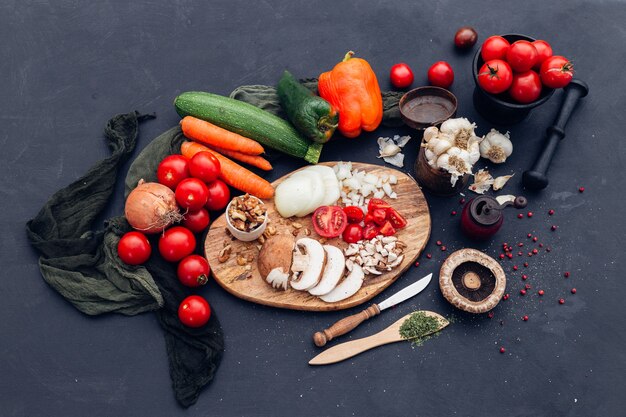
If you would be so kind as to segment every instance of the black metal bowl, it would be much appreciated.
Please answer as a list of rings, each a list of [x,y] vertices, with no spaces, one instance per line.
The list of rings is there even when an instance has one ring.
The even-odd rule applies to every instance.
[[[480,69],[484,64],[481,54],[482,48],[479,48],[474,57],[472,66],[473,76],[476,85],[473,96],[474,105],[477,111],[486,119],[495,124],[504,125],[509,125],[517,123],[525,119],[529,114],[532,109],[546,102],[554,94],[554,89],[543,87],[540,97],[534,102],[523,104],[515,102],[506,92],[496,95],[488,93],[481,88],[478,83],[478,73]],[[525,35],[515,34],[506,34],[501,36],[511,43],[520,40],[526,40],[532,42],[536,39]]]

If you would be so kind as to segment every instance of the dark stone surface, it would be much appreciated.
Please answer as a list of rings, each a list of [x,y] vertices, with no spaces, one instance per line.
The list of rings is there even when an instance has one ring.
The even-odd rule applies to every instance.
[[[623,285],[624,187],[626,82],[624,53],[626,10],[625,2],[516,2],[507,7],[495,2],[300,2],[80,1],[24,2],[7,0],[0,4],[0,117],[2,220],[0,301],[0,416],[285,416],[289,415],[556,416],[622,416],[626,414]],[[23,227],[52,193],[80,176],[92,163],[108,154],[101,134],[105,121],[114,114],[136,110],[157,113],[158,118],[143,125],[139,148],[178,121],[171,102],[179,92],[194,89],[226,94],[239,84],[276,83],[284,67],[300,77],[316,76],[334,65],[349,48],[372,63],[383,89],[389,89],[387,71],[394,62],[405,61],[416,71],[415,86],[425,83],[426,68],[435,60],[448,60],[457,72],[453,90],[459,100],[459,114],[477,122],[482,135],[492,126],[476,114],[472,104],[471,54],[456,53],[452,41],[456,29],[471,23],[482,40],[494,33],[520,32],[550,41],[556,51],[574,59],[578,75],[592,90],[573,116],[550,170],[550,187],[538,194],[527,194],[534,217],[517,220],[515,210],[507,211],[505,225],[492,242],[477,245],[464,239],[450,210],[461,210],[457,199],[428,197],[432,215],[432,239],[425,252],[433,253],[375,300],[379,301],[440,266],[447,252],[473,246],[497,257],[502,242],[531,244],[525,234],[534,233],[552,252],[504,261],[511,298],[494,309],[494,317],[462,315],[443,300],[435,281],[417,297],[364,324],[343,341],[372,334],[414,309],[430,309],[456,318],[456,323],[419,349],[403,343],[382,347],[335,366],[312,368],[306,362],[320,351],[311,343],[311,334],[347,314],[286,311],[258,306],[232,297],[213,283],[201,291],[220,314],[228,347],[215,382],[203,392],[197,404],[185,412],[177,405],[171,392],[163,336],[153,315],[90,317],[82,315],[42,282],[36,256],[27,243]],[[516,146],[507,164],[493,168],[494,174],[516,173],[506,192],[520,195],[521,173],[530,166],[561,100],[561,91],[523,123],[509,128]],[[384,129],[357,139],[328,144],[323,160],[349,159],[376,163],[378,135],[417,134],[406,129]],[[271,176],[276,178],[299,166],[301,162],[283,157]],[[107,215],[122,213],[122,184],[117,200],[111,203]],[[411,171],[418,139],[408,146],[406,171]],[[525,272],[532,287],[526,298],[518,295]],[[449,250],[443,254],[434,241],[442,240]]]

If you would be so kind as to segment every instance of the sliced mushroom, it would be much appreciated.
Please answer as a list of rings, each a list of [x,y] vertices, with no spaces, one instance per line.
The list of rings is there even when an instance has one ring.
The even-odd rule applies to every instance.
[[[361,267],[355,264],[349,275],[337,286],[329,293],[320,297],[324,302],[331,303],[340,301],[350,297],[356,293],[360,289],[363,284],[364,277],[364,273]]]
[[[327,294],[334,289],[343,275],[345,267],[345,258],[341,249],[331,245],[324,245],[323,247],[326,253],[326,264],[320,281],[316,286],[309,290],[309,294],[319,296]]]
[[[301,238],[296,243],[293,255],[292,268],[292,272],[302,272],[298,278],[291,280],[291,287],[297,290],[305,291],[310,289],[317,285],[322,275],[326,258],[326,255],[323,247],[318,240],[308,238]]]

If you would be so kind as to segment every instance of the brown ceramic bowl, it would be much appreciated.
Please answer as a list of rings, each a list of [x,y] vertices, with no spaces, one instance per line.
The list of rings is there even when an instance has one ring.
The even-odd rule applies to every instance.
[[[415,129],[422,130],[431,126],[435,126],[450,118],[455,116],[457,109],[457,98],[449,91],[443,88],[431,86],[424,86],[409,91],[399,100],[399,108],[402,119],[405,124]]]

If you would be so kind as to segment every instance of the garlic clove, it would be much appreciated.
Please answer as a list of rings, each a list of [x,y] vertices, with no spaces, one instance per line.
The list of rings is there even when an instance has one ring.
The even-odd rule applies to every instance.
[[[425,130],[423,136],[424,142],[428,142],[433,138],[437,136],[439,132],[438,128],[434,126],[431,126],[426,129]]]

